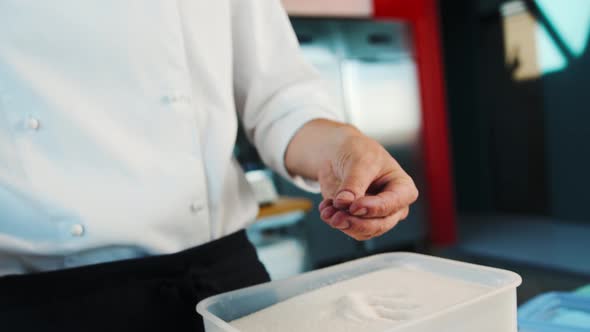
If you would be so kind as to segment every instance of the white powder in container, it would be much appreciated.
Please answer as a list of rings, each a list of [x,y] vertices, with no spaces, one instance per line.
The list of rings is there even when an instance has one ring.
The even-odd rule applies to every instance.
[[[424,271],[407,268],[389,268],[340,282],[299,295],[249,315],[233,321],[230,324],[242,332],[322,332],[330,331],[349,332],[383,332],[402,323],[420,318],[429,314],[440,311],[452,305],[472,299],[489,291],[489,287],[449,278]]]

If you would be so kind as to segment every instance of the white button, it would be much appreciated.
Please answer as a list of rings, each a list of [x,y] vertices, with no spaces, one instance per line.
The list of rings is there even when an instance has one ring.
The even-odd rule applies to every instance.
[[[70,231],[72,236],[78,236],[78,237],[83,235],[84,233],[84,229],[83,225],[79,224],[76,224],[72,226]]]
[[[163,96],[161,100],[165,104],[178,104],[176,103],[190,104],[191,102],[191,97],[188,95],[183,94],[179,93],[173,93],[175,94],[167,95]]]
[[[28,123],[27,121],[27,126],[31,129],[36,130],[40,127],[40,123],[38,119],[34,118],[29,118]]]

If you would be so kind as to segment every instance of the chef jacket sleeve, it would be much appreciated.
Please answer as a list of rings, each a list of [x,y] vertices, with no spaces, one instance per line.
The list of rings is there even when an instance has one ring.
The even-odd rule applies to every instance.
[[[262,159],[268,166],[300,187],[310,191],[318,191],[319,187],[316,183],[288,173],[285,166],[285,155],[288,144],[299,129],[310,120],[322,118],[341,121],[342,117],[319,74],[304,59],[297,40],[286,13],[279,0],[232,0],[232,26],[234,95],[236,106],[248,138],[256,147]]]

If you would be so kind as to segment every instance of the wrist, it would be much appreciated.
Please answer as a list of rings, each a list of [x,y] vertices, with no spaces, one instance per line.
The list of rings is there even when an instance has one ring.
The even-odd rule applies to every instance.
[[[288,147],[285,156],[285,165],[290,174],[295,175],[299,175],[312,180],[317,179],[317,174],[322,164],[336,157],[337,153],[351,140],[364,136],[356,127],[342,123],[324,119],[317,119],[308,122],[295,134]]]

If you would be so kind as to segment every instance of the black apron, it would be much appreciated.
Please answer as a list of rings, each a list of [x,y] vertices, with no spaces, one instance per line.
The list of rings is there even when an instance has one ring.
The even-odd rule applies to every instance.
[[[195,309],[199,301],[212,295],[268,281],[269,275],[257,257],[256,251],[243,230],[218,240],[174,254],[118,261],[48,272],[0,277],[0,331],[57,331],[61,332],[78,331],[203,331],[202,319]]]

